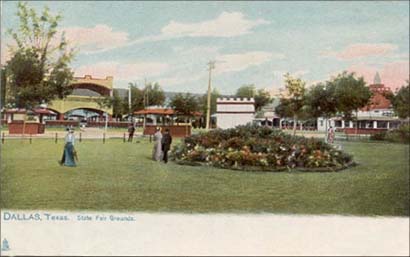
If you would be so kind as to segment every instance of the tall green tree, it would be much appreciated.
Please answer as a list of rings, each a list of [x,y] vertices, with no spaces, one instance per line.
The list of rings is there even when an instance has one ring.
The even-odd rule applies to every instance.
[[[251,84],[247,84],[238,88],[235,95],[238,97],[245,98],[252,98],[257,94],[255,85]]]
[[[131,113],[144,109],[144,90],[139,88],[136,83],[129,83],[130,88],[131,92],[131,109],[130,107]],[[125,104],[127,112],[128,113],[129,106],[128,105],[128,99],[126,99],[126,103]]]
[[[112,101],[113,113],[113,117],[122,119],[123,115],[128,114],[129,109],[128,108],[128,101],[119,95],[118,91],[114,89],[113,92]]]
[[[270,93],[267,91],[263,89],[259,89],[257,92],[257,93],[254,98],[255,102],[255,107],[256,111],[260,111],[263,107],[267,105],[273,101],[273,98],[271,98]]]
[[[159,83],[155,82],[156,83],[150,83],[146,85],[144,89],[145,99],[146,106],[157,105],[161,106],[164,105],[165,99],[165,95],[163,90]]]
[[[293,112],[291,108],[291,102],[289,99],[285,98],[281,98],[280,101],[279,106],[278,104],[275,108],[275,112],[279,117],[284,118],[289,118],[293,117]]]
[[[12,99],[18,107],[33,107],[41,103],[47,103],[57,98],[63,98],[72,92],[70,84],[73,77],[73,73],[69,65],[74,56],[74,50],[68,46],[63,32],[61,38],[57,39],[57,28],[62,17],[59,15],[54,16],[50,14],[49,10],[46,6],[41,14],[37,14],[34,8],[29,8],[27,3],[19,2],[17,15],[19,19],[19,25],[17,30],[9,29],[8,32],[16,43],[16,47],[9,47],[12,57],[6,64],[8,80],[7,86],[11,87]]]
[[[325,138],[326,140],[328,131],[327,127],[328,123],[327,120],[331,117],[337,113],[337,99],[335,95],[335,88],[333,84],[327,83],[318,83],[310,88],[306,96],[306,105],[309,107],[306,111],[314,118],[324,117],[326,121],[325,126],[326,133]]]
[[[2,109],[5,105],[6,107],[6,74],[5,72],[6,70],[3,66],[0,71],[1,80],[0,83],[1,83],[0,86],[1,91],[0,92],[0,109]]]
[[[177,93],[171,100],[169,106],[175,110],[178,114],[185,116],[189,118],[190,121],[193,116],[194,116],[194,112],[199,111],[200,107],[199,99],[195,96],[189,93],[181,94],[183,93]]]
[[[404,119],[409,117],[410,115],[410,98],[409,81],[407,81],[407,85],[400,88],[398,92],[393,96],[392,101],[393,108],[395,112],[399,117],[400,118]]]
[[[330,84],[319,83],[312,86],[308,91],[306,95],[306,103],[309,107],[312,116],[316,118],[321,117],[329,118],[334,115],[337,111],[337,100],[335,97],[334,87]]]
[[[255,104],[255,109],[256,111],[260,111],[264,106],[272,102],[273,99],[271,97],[268,91],[261,89],[257,90],[255,86],[256,85],[250,84],[248,85],[244,85],[237,89],[237,91],[235,95],[236,97],[247,98],[254,98]]]
[[[364,107],[369,104],[372,94],[369,88],[367,87],[363,77],[356,77],[355,73],[349,73],[345,71],[344,72],[331,79],[328,83],[329,87],[332,87],[334,91],[334,96],[337,112],[343,115],[346,120],[353,120],[353,112],[357,113],[356,114],[356,119],[357,121],[357,117],[359,109]],[[357,132],[358,124],[356,121],[356,133]]]
[[[292,116],[294,124],[293,127],[293,135],[297,134],[296,133],[296,130],[298,118],[302,109],[305,104],[305,93],[306,89],[305,88],[306,82],[303,81],[299,78],[295,78],[293,77],[288,73],[284,75],[285,79],[285,88],[286,88],[288,92],[289,98],[285,101],[288,106],[287,105],[287,110]],[[281,102],[285,100],[281,99]]]

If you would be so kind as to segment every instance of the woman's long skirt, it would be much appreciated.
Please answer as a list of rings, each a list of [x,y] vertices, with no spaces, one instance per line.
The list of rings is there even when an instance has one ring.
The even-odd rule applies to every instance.
[[[156,141],[154,144],[152,156],[153,160],[158,161],[160,161],[162,156],[162,150],[161,143],[160,141]]]
[[[66,166],[75,167],[76,165],[74,158],[74,147],[72,143],[66,143],[64,150],[64,165]]]

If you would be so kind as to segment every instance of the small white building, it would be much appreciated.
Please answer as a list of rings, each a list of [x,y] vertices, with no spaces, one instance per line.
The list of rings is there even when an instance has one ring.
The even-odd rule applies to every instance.
[[[239,125],[245,125],[252,122],[255,117],[255,102],[253,98],[217,98],[217,112],[216,110],[217,127],[224,129],[231,128],[235,127]]]

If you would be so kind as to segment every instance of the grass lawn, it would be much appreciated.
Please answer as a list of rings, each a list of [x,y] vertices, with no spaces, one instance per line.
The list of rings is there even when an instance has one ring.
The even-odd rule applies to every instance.
[[[28,141],[8,140],[2,145],[1,176],[1,208],[10,209],[49,209],[82,210],[156,211],[185,212],[231,212],[315,214],[376,215],[397,216],[409,216],[409,145],[399,144],[351,142],[343,142],[344,149],[353,154],[358,166],[337,173],[317,173],[287,172],[279,173],[247,172],[201,167],[180,166],[171,162],[167,165],[150,161],[151,146],[147,139],[142,139],[140,143],[124,143],[120,140],[111,139],[104,144],[100,141],[86,140],[76,145],[80,160],[77,168],[61,167],[57,162],[61,156],[63,145],[61,141],[56,145],[52,139],[35,139],[31,145]]]

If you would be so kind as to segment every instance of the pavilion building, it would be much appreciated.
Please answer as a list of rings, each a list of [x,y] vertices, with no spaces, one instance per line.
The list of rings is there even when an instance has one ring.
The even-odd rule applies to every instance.
[[[373,84],[369,85],[369,89],[373,94],[369,105],[364,107],[356,113],[356,112],[353,113],[353,117],[357,117],[357,121],[345,121],[340,117],[333,117],[329,119],[322,118],[318,118],[317,126],[319,131],[324,131],[331,126],[337,130],[342,130],[348,133],[356,133],[356,122],[358,123],[358,134],[369,134],[398,127],[400,120],[394,113],[390,100],[387,99],[385,95],[387,92],[391,92],[390,88],[381,83],[380,75],[376,73]]]

